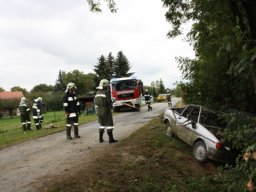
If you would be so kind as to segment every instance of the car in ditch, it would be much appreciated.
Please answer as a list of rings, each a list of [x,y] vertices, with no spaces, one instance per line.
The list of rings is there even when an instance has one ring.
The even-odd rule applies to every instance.
[[[238,153],[225,143],[224,138],[224,130],[226,127],[226,123],[224,118],[218,113],[208,109],[200,105],[189,104],[184,107],[178,108],[167,108],[164,113],[162,119],[166,126],[166,134],[171,137],[175,135],[180,139],[192,147],[193,155],[196,160],[202,163],[206,163],[210,158],[211,160],[223,163],[234,163]]]

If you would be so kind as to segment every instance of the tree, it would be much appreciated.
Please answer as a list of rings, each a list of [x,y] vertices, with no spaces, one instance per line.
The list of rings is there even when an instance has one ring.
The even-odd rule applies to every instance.
[[[26,89],[24,88],[22,88],[18,86],[15,86],[11,88],[11,91],[15,92],[16,91],[21,91],[22,92],[24,96],[28,95],[28,93]]]
[[[165,93],[166,92],[164,84],[162,80],[163,79],[160,79],[159,84],[159,93]]]
[[[128,72],[130,69],[131,68],[128,60],[125,55],[124,55],[122,51],[119,51],[117,54],[116,61],[115,59],[114,66],[115,76],[118,78],[123,77],[127,77],[129,75]]]
[[[78,70],[74,70],[74,71],[66,73],[67,72],[62,72],[62,80],[65,85],[66,85],[70,82],[74,82],[77,87],[77,94],[82,95],[87,94],[95,90],[96,84],[95,86],[95,81],[96,75],[91,73],[87,74],[85,74],[82,72]]]
[[[94,12],[99,12],[103,11],[101,9],[100,3],[100,0],[97,1],[93,0],[87,0],[88,3],[90,7],[90,10]],[[109,9],[111,12],[115,12],[117,11],[116,9],[116,5],[114,1],[115,0],[105,0],[107,3],[107,5]]]
[[[95,67],[94,70],[97,76],[97,82],[98,84],[100,80],[103,79],[107,79],[108,77],[107,71],[105,70],[107,67],[106,61],[107,62],[104,56],[105,55],[101,55],[99,59],[97,60],[99,61],[97,65],[93,66]]]
[[[113,57],[111,52],[110,52],[106,60],[106,67],[105,69],[107,77],[106,79],[110,80],[111,78],[112,80],[113,74],[117,74],[116,73],[114,66],[115,58]]]
[[[236,1],[222,1],[218,0],[210,1],[173,1],[163,0],[164,6],[168,7],[168,11],[166,15],[167,20],[173,25],[172,29],[168,34],[169,37],[174,37],[182,33],[181,28],[181,23],[189,21],[193,22],[191,30],[187,36],[194,48],[197,57],[193,60],[185,58],[178,58],[179,66],[182,71],[185,80],[189,80],[183,88],[188,92],[183,91],[187,98],[183,98],[190,102],[203,104],[215,108],[237,108],[241,110],[245,110],[251,112],[256,112],[254,87],[255,81],[254,68],[251,61],[254,61],[256,53],[251,47],[249,42],[256,42],[251,40],[251,36],[248,29],[249,20],[245,13],[247,13],[245,6],[249,1],[240,0]]]
[[[30,92],[32,93],[43,92],[48,93],[53,91],[53,86],[52,85],[40,84],[35,86],[34,86]]]
[[[4,88],[0,87],[0,92],[4,92],[6,90]]]
[[[54,84],[53,91],[56,92],[64,92],[66,88],[66,86],[63,81],[62,73],[64,72],[60,71],[59,70],[58,79],[56,81],[55,86]]]
[[[256,113],[256,77],[255,73],[256,61],[256,2],[252,0],[235,0],[223,1],[219,0],[205,1],[192,0],[190,1],[175,1],[163,0],[164,5],[169,8],[166,14],[167,20],[173,25],[173,29],[168,33],[169,37],[174,37],[181,34],[181,23],[188,21],[193,21],[192,28],[188,35],[188,39],[194,47],[196,58],[192,60],[185,58],[178,58],[179,66],[187,83],[179,84],[181,88],[181,94],[186,102],[200,103],[220,110],[231,108]],[[256,182],[255,160],[248,160],[253,159],[251,153],[256,153],[256,148],[255,137],[256,133],[255,124],[255,115],[239,112],[233,109],[227,120],[227,128],[225,131],[224,140],[240,151],[244,152],[244,156],[238,158],[236,166],[221,173],[217,180],[224,183],[223,191],[246,191],[246,184],[251,183],[252,187]]]

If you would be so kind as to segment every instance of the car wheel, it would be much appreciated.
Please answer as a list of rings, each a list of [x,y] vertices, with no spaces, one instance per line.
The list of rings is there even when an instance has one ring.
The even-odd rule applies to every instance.
[[[202,163],[203,163],[207,162],[208,158],[207,157],[207,150],[204,142],[203,141],[199,141],[195,143],[193,147],[193,155],[196,160]]]
[[[168,137],[173,137],[173,134],[171,125],[169,121],[165,123],[165,129],[166,127],[165,132]]]

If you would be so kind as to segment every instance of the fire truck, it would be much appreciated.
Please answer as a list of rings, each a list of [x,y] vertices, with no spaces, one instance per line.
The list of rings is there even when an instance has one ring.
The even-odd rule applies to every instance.
[[[135,77],[124,77],[120,78],[114,78],[110,80],[110,84],[111,84],[110,88],[111,92],[111,96],[113,103],[113,109],[116,113],[117,112],[123,109],[129,109],[133,110],[140,111],[141,99],[141,98],[143,94],[143,82]]]

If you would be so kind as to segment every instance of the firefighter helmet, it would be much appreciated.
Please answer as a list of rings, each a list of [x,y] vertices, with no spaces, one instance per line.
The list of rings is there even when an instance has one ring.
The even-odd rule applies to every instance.
[[[38,97],[37,100],[38,102],[42,102],[42,98],[40,97]]]
[[[99,84],[99,87],[105,87],[109,85],[109,81],[106,79],[102,79]]]
[[[26,102],[27,99],[24,97],[22,97],[21,100],[21,102]]]
[[[67,89],[72,89],[72,88],[76,89],[76,85],[73,83],[71,82],[67,84]]]

